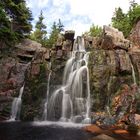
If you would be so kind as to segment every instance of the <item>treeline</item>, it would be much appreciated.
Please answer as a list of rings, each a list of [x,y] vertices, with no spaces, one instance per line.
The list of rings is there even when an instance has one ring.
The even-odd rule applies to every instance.
[[[57,39],[59,33],[63,31],[64,31],[64,25],[62,24],[60,19],[59,18],[58,22],[59,23],[53,22],[53,24],[51,28],[51,32],[48,37],[47,32],[47,27],[43,22],[44,19],[43,12],[41,11],[35,26],[35,31],[31,33],[30,39],[31,37],[31,39],[36,41],[42,44],[43,47],[47,47],[49,48],[53,47],[53,46],[55,43]]]
[[[26,7],[26,3],[25,0],[0,0],[0,50],[9,49],[10,47],[8,46],[12,46],[16,44],[15,43],[19,42],[21,39],[27,36],[29,36],[31,29],[32,31],[32,26],[31,21],[33,20],[31,11]]]
[[[59,18],[58,22],[54,22],[51,28],[51,32],[50,35],[47,35],[47,28],[45,24],[43,22],[44,19],[42,11],[41,11],[37,22],[35,26],[35,31],[33,31],[32,23],[31,23],[33,19],[32,17],[32,13],[26,4],[26,0],[0,0],[0,52],[7,51],[11,51],[11,50],[15,44],[21,41],[21,39],[26,38],[30,38],[42,44],[42,46],[47,47],[52,47],[56,40],[59,33],[64,30],[64,27]]]
[[[32,14],[30,10],[26,5],[26,1],[24,0],[0,0],[0,51],[5,49],[6,50],[7,50],[11,48],[22,39],[26,37],[30,38],[36,41],[41,43],[43,47],[52,47],[53,45],[56,41],[59,33],[63,31],[64,30],[64,26],[59,18],[58,22],[54,22],[51,28],[51,34],[50,32],[48,36],[47,30],[47,26],[43,23],[44,19],[43,12],[41,11],[37,22],[35,26],[35,30],[33,32],[32,29],[32,25],[31,23],[33,19]],[[140,18],[140,5],[133,0],[131,0],[130,3],[129,9],[127,13],[124,13],[123,11],[120,7],[116,8],[113,16],[111,25],[116,28],[123,32],[126,39],[129,35],[133,27]],[[102,31],[102,27],[92,24],[89,30],[85,34],[92,36],[100,36],[100,35]]]
[[[139,19],[140,21],[140,6],[139,4],[134,1],[136,0],[132,0],[131,2],[130,0],[130,4],[129,9],[127,13],[124,13],[122,9],[120,7],[116,8],[114,14],[112,18],[112,23],[110,25],[114,27],[123,32],[124,36],[127,38],[129,35],[133,27],[137,22]],[[100,36],[100,35],[102,31],[102,27],[98,26],[96,26],[93,24],[92,24],[88,32],[83,33],[91,36],[96,37]]]

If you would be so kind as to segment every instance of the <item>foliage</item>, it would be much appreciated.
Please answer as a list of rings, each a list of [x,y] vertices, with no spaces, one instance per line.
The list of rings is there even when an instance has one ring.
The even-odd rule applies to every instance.
[[[49,47],[54,47],[52,46],[56,43],[59,33],[63,31],[64,31],[64,25],[62,24],[60,18],[58,22],[59,23],[53,22],[53,24],[51,28],[51,32],[49,38],[46,42],[46,46]]]
[[[99,37],[101,35],[102,29],[100,26],[96,25],[96,26],[93,24],[92,24],[88,32],[85,32],[84,35],[88,35],[94,37]]]
[[[23,0],[1,0],[0,7],[0,42],[1,48],[3,48],[10,45],[13,45],[20,40],[20,39],[25,37],[29,34],[32,29],[31,20],[32,22],[32,15],[30,11],[26,6],[26,2]]]
[[[140,5],[138,5],[134,0],[130,2],[130,4],[129,11],[125,14],[120,7],[115,9],[115,12],[113,17],[112,18],[112,26],[119,29],[121,31],[122,31],[125,37],[128,37],[131,31],[131,30],[135,24],[140,18]]]
[[[41,10],[39,17],[39,18],[35,26],[36,30],[31,34],[31,39],[32,39],[42,44],[43,46],[44,44],[44,40],[45,42],[47,32],[46,29],[47,28],[45,24],[43,24],[43,21],[44,19],[42,11]]]

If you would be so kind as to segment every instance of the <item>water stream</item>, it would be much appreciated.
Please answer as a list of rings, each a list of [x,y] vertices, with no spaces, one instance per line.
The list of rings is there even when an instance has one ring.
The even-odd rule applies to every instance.
[[[22,100],[22,96],[24,89],[24,85],[20,88],[19,95],[19,96],[14,98],[13,102],[12,103],[11,115],[10,120],[13,121],[21,119],[18,117],[20,117],[20,113]]]
[[[49,73],[48,80],[47,87],[46,100],[44,106],[43,116],[43,120],[47,120],[47,113],[48,115],[47,111],[48,101],[50,89],[50,82],[51,74],[51,70]]]
[[[88,62],[89,52],[86,52],[84,43],[84,39],[81,37],[77,37],[77,38],[74,43],[73,48],[73,52],[72,50],[71,55],[67,62],[64,70],[62,86],[52,93],[51,97],[48,99],[45,112],[46,114],[45,120],[57,121],[68,122],[88,123],[90,123],[90,94],[89,79]],[[49,76],[48,80],[48,82],[50,78]]]
[[[132,63],[130,56],[128,56],[129,58],[130,63],[132,72],[133,83],[136,85],[137,85],[136,78],[136,76],[133,64]]]

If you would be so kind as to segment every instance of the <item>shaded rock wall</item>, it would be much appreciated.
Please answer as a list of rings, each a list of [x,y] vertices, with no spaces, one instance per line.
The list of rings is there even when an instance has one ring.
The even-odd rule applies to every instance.
[[[36,42],[29,39],[25,39],[19,44],[15,47],[14,56],[15,57],[1,57],[0,62],[0,120],[6,120],[10,118],[10,114],[11,110],[12,102],[14,98],[19,96],[19,91],[23,84],[25,84],[24,89],[24,91],[22,97],[21,120],[27,121],[31,121],[37,119],[41,120],[42,118],[44,102],[45,102],[46,96],[48,77],[48,76],[51,70],[51,79],[50,84],[53,86],[50,86],[50,93],[52,94],[55,89],[59,87],[58,86],[62,84],[63,73],[65,64],[69,56],[70,52],[72,49],[72,47],[74,39],[74,31],[65,31],[67,32],[63,35],[59,35],[56,43],[52,49],[43,48],[40,44]],[[51,63],[51,68],[50,66]]]
[[[104,26],[103,33],[101,37],[99,38],[93,38],[92,43],[92,47],[91,52],[89,58],[89,65],[90,79],[90,83],[92,102],[92,111],[104,111],[106,108],[106,106],[110,106],[112,101],[112,99],[123,84],[125,84],[129,85],[134,84],[134,80],[132,74],[132,65],[135,60],[132,59],[134,59],[130,53],[128,53],[129,45],[130,42],[123,37],[123,34],[116,29],[110,27]],[[136,68],[134,63],[134,69],[137,76]]]
[[[105,109],[106,105],[110,106],[111,97],[115,94],[122,84],[127,84],[129,85],[133,83],[132,71],[129,56],[124,50],[109,50],[109,51],[101,49],[102,50],[99,50],[95,49],[95,51],[94,49],[90,55],[89,60],[90,81],[90,85],[92,98],[93,106],[92,108],[94,111],[103,110]]]
[[[10,114],[12,101],[14,96],[18,96],[20,88],[23,85],[25,76],[25,72],[28,66],[28,64],[19,63],[17,59],[10,57],[5,57],[0,60],[0,120],[4,120],[9,118]]]

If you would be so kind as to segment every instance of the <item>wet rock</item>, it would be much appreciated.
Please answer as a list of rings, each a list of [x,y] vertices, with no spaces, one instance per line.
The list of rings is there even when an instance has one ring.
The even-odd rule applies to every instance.
[[[85,127],[84,126],[84,130],[90,132],[90,133],[101,134],[103,131],[101,128],[96,125],[90,125]]]

